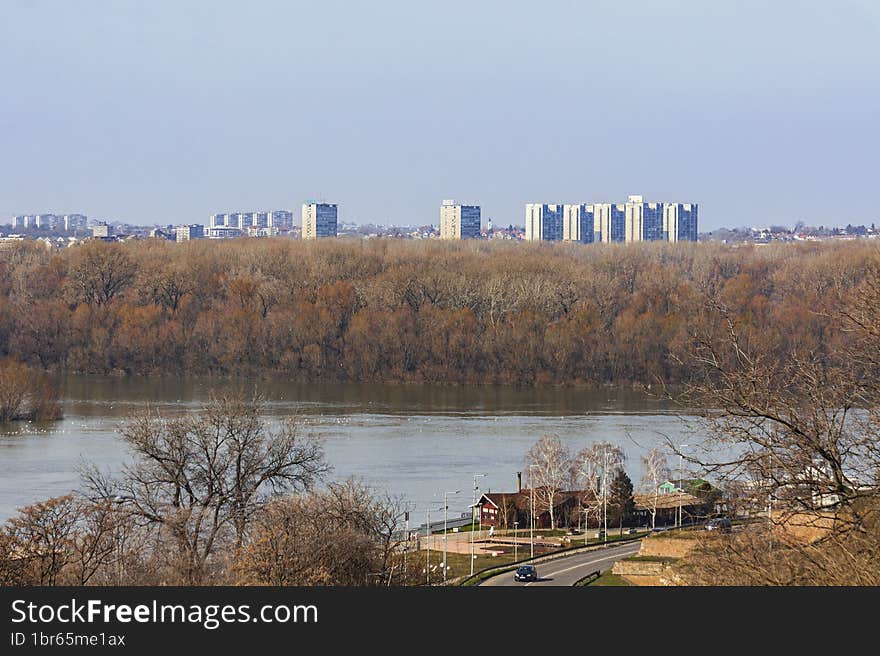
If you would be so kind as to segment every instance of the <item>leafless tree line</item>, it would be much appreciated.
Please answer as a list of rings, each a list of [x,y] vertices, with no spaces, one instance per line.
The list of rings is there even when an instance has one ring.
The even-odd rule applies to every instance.
[[[789,352],[807,342],[832,348],[843,339],[815,308],[836,289],[849,293],[859,288],[877,247],[867,244],[769,246],[761,249],[710,244],[575,245],[462,243],[360,242],[309,243],[272,239],[174,244],[150,240],[128,244],[93,242],[54,253],[27,243],[0,253],[0,354],[44,368],[89,372],[255,374],[270,371],[301,379],[389,380],[531,384],[648,384],[658,375],[668,382],[682,382],[692,373],[689,362],[668,359],[668,351],[688,344],[708,291],[732,308],[739,323],[752,327],[767,352]]]
[[[630,500],[618,498],[611,486],[616,478],[624,478],[626,457],[622,447],[606,441],[597,441],[573,454],[557,435],[545,435],[531,447],[526,456],[529,485],[534,491],[536,513],[548,512],[552,529],[558,525],[555,510],[559,496],[564,490],[578,493],[578,506],[588,519],[595,518],[598,524],[600,518],[605,517],[610,505],[618,521],[623,519],[622,507]],[[659,486],[668,479],[667,453],[659,449],[653,449],[642,456],[643,476],[640,482],[642,491],[653,501],[650,510],[653,523],[656,517]]]

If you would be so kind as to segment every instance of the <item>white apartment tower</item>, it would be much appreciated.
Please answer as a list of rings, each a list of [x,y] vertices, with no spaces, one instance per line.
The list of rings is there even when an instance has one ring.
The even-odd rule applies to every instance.
[[[307,202],[302,205],[302,239],[307,240],[337,236],[337,204]]]
[[[481,225],[481,206],[457,204],[455,200],[443,200],[440,209],[440,238],[448,240],[455,240],[480,237]]]
[[[563,239],[563,204],[551,204],[531,203],[525,205],[525,240],[532,241],[558,241]]]
[[[638,195],[630,195],[625,205],[625,241],[628,243],[642,240],[643,233],[644,211],[644,206],[643,197]]]
[[[563,229],[562,240],[567,241],[573,241],[583,243],[590,243],[601,240],[596,234],[595,213],[593,205],[580,204],[576,205],[566,204],[563,208]]]

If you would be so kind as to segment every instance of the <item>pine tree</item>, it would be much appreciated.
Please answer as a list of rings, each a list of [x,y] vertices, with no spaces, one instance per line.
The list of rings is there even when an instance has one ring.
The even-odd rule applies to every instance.
[[[612,518],[616,519],[621,530],[624,520],[633,515],[635,508],[635,503],[633,495],[634,488],[631,480],[623,468],[618,468],[610,485],[608,498],[609,512]]]

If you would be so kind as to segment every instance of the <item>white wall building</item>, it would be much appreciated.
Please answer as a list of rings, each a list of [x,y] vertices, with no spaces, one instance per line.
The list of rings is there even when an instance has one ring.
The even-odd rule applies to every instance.
[[[307,202],[302,205],[302,232],[301,239],[310,240],[337,236],[337,204]]]
[[[454,200],[443,200],[440,209],[440,238],[450,240],[473,238],[479,238],[481,233],[481,210],[480,206],[459,204]]]

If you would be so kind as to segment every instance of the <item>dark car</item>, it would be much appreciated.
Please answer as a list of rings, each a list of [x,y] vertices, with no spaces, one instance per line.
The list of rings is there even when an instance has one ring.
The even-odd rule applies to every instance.
[[[537,570],[535,566],[531,565],[522,565],[515,571],[514,578],[517,581],[533,581],[537,580]]]

